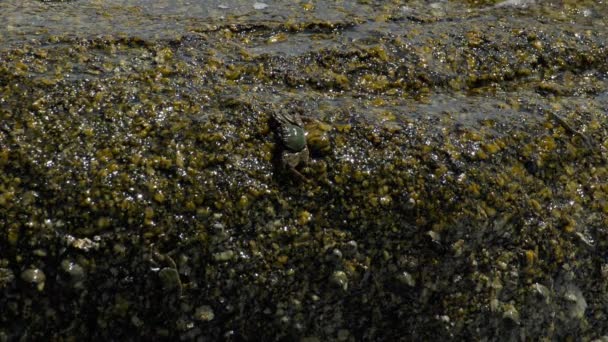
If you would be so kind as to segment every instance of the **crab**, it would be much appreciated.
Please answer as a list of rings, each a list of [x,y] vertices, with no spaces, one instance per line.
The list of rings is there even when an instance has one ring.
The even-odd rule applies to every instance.
[[[273,114],[273,118],[276,122],[277,126],[277,134],[282,146],[281,150],[280,159],[281,166],[303,181],[309,181],[297,168],[301,165],[307,165],[310,159],[309,152],[306,141],[306,133],[303,127],[303,123],[300,115],[296,112],[291,113],[284,110],[279,110]]]

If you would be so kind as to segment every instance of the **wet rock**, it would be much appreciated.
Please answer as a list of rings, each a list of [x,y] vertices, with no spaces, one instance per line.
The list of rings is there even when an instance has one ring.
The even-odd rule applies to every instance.
[[[197,308],[194,315],[195,319],[205,322],[213,320],[215,316],[213,309],[209,306],[208,305],[204,305]]]
[[[414,278],[409,272],[405,271],[397,275],[397,280],[402,284],[406,285],[410,287],[414,287],[416,284],[416,282]]]
[[[10,21],[0,27],[0,281],[0,339],[99,340],[292,340],[304,335],[325,340],[453,340],[509,338],[503,328],[516,330],[512,336],[533,340],[579,338],[585,341],[608,329],[605,322],[607,222],[607,120],[606,5],[596,1],[529,1],[525,10],[492,6],[495,0],[418,1],[381,3],[365,0],[356,4],[287,2],[260,10],[242,2],[222,11],[211,5],[201,18],[185,8],[189,2],[146,8],[146,17],[136,7],[108,7],[99,12],[83,6],[48,6],[33,14],[0,0],[0,10]],[[276,169],[277,146],[265,108],[296,107],[304,118],[312,160],[301,168],[307,182],[296,182]],[[27,267],[43,269],[52,284],[26,272]],[[568,277],[555,278],[564,264],[571,264]],[[54,20],[67,10],[71,20]],[[83,291],[72,291],[81,282]]]
[[[544,299],[547,304],[551,299],[551,291],[545,286],[539,283],[534,283],[531,287],[535,294],[539,296],[540,298]]]
[[[229,261],[229,260],[233,259],[235,255],[233,251],[229,250],[225,251],[219,252],[218,253],[214,253],[213,256],[214,260],[221,262]]]
[[[341,271],[335,271],[331,276],[330,281],[333,285],[346,291],[348,288],[348,277],[345,272]]]
[[[306,126],[307,132],[306,138],[309,150],[310,150],[313,156],[326,156],[330,154],[332,150],[331,147],[331,142],[330,138],[329,133],[318,126]]]
[[[76,288],[83,288],[83,282],[86,277],[86,273],[83,267],[74,261],[69,259],[64,259],[61,263],[61,268],[65,273],[69,275],[72,286]]]
[[[1,289],[13,283],[15,278],[14,274],[11,269],[4,268],[0,268],[0,289]]]
[[[45,286],[46,277],[44,273],[41,269],[35,268],[30,268],[25,270],[21,274],[21,278],[24,282],[29,283],[35,286],[37,290],[42,291]]]
[[[564,293],[564,298],[568,303],[568,313],[569,317],[576,319],[582,319],[584,316],[588,305],[585,299],[581,290],[576,286],[572,284],[569,284],[566,289]]]
[[[169,267],[164,267],[159,271],[158,275],[161,281],[164,290],[169,292],[176,291],[179,297],[181,295],[182,289],[182,285],[181,280],[179,274],[176,269]]]
[[[259,10],[260,10],[264,9],[268,7],[268,4],[263,3],[259,2],[257,2],[253,4],[254,9]]]
[[[520,316],[519,312],[515,307],[514,305],[510,304],[504,304],[503,311],[503,318],[514,323],[519,324],[520,324]]]

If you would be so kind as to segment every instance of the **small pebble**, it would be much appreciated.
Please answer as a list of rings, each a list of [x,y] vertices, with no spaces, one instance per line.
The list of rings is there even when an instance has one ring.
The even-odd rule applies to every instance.
[[[46,277],[43,271],[37,268],[31,268],[22,272],[21,277],[22,280],[28,283],[34,284],[39,291],[41,291],[44,289]]]
[[[210,321],[214,319],[214,314],[213,310],[210,306],[206,305],[197,308],[195,312],[195,317],[197,320],[204,321]]]
[[[347,290],[348,286],[348,278],[345,272],[341,271],[336,271],[332,274],[331,279],[331,283],[343,289],[343,290]]]

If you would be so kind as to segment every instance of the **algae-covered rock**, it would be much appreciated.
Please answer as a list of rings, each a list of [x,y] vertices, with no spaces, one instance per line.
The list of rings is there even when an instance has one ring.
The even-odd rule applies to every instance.
[[[395,2],[361,1],[298,3],[280,0],[259,9],[229,1],[216,7],[178,1],[143,7],[136,0],[110,6],[83,0],[71,2],[0,2],[0,10],[7,19],[0,32],[0,340],[298,340],[321,341],[398,340],[595,340],[607,331],[608,158],[607,6],[595,1],[481,1]],[[283,112],[299,114],[295,133],[285,135],[284,126],[273,121]],[[304,152],[307,158],[297,160],[294,173],[285,167],[283,152]]]

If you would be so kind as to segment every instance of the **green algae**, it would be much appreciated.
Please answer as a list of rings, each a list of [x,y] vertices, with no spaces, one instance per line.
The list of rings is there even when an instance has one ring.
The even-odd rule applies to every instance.
[[[282,22],[197,22],[176,36],[154,39],[137,35],[48,34],[0,50],[0,289],[3,293],[0,338],[136,338],[282,339],[420,339],[529,337],[534,338],[598,337],[606,331],[606,226],[608,222],[606,84],[606,29],[592,20],[606,10],[588,3],[503,9],[491,7],[495,2],[453,1],[438,14],[438,9],[413,2],[408,10],[387,4],[373,12],[361,9],[357,20],[307,18],[304,14]],[[311,183],[299,183],[276,167],[276,141],[270,120],[276,106],[295,106],[308,116],[305,127],[313,159],[302,171]],[[560,16],[578,10],[592,12],[565,20]],[[454,8],[470,3],[472,12],[464,16]],[[43,288],[33,281],[31,275],[44,274]],[[79,277],[66,271],[66,260]]]

